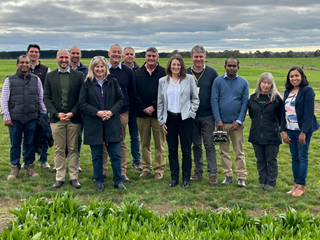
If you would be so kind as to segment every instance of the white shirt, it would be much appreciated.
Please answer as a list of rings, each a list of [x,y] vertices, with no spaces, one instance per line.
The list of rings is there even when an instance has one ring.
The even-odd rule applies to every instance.
[[[180,95],[180,81],[179,81],[176,83],[174,83],[172,77],[170,77],[169,82],[167,89],[168,108],[167,108],[169,112],[175,113],[179,113],[181,112]]]

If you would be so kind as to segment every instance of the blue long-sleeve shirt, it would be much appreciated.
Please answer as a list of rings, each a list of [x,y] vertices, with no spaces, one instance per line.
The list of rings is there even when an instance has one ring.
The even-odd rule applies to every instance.
[[[234,79],[229,79],[226,73],[220,76],[215,79],[212,86],[211,103],[212,110],[215,118],[215,122],[232,123],[236,121],[241,125],[245,118],[246,113],[247,109],[247,104],[249,97],[249,86],[247,80],[237,75]]]

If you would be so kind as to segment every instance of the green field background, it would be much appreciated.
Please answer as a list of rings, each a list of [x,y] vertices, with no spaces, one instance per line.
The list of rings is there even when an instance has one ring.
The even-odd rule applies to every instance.
[[[240,58],[240,67],[238,74],[248,80],[251,93],[255,89],[258,78],[264,72],[268,72],[272,73],[275,79],[277,87],[279,91],[285,91],[284,87],[288,70],[293,66],[298,66],[300,67],[320,69],[320,58]],[[320,101],[320,71],[310,70],[305,70],[306,75],[311,86],[314,90],[316,94],[316,100]],[[16,68],[15,64],[15,60],[0,60],[0,87],[2,87],[5,77],[15,72]],[[219,58],[208,58],[206,64],[216,69],[219,75],[225,74],[224,65],[225,59]],[[52,70],[56,69],[58,66],[55,59],[44,59],[40,61]],[[168,58],[162,58],[158,60],[161,66],[166,66]],[[192,64],[190,58],[184,58],[186,67],[190,67]],[[145,62],[145,58],[137,58],[136,62],[141,65]],[[88,66],[91,59],[81,59],[82,63]]]

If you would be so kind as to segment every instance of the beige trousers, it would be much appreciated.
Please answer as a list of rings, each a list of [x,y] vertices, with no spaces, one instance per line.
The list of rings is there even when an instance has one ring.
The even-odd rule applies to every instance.
[[[162,129],[159,125],[158,119],[151,117],[146,117],[144,118],[137,118],[137,123],[140,135],[141,153],[141,165],[144,171],[151,172],[153,169],[156,173],[158,172],[163,174],[166,162],[165,155],[165,135]],[[154,159],[155,167],[152,167],[151,144],[151,130],[153,137],[154,141],[155,153]]]
[[[70,121],[58,121],[60,122],[50,124],[54,141],[55,151],[54,158],[54,162],[56,170],[56,181],[65,181],[66,169],[66,157],[65,155],[67,147],[68,151],[68,169],[70,180],[78,179],[78,166],[79,162],[78,143],[78,136],[79,138],[81,124],[75,124]]]
[[[228,142],[220,142],[219,144],[221,160],[224,176],[233,176],[232,165],[232,161],[230,155],[229,149],[230,143],[230,138],[232,143],[232,144],[235,156],[235,170],[238,176],[238,179],[246,179],[247,172],[246,171],[246,166],[244,152],[244,148],[243,144],[244,142],[244,138],[243,134],[244,130],[243,124],[237,131],[232,131],[230,130],[231,124],[223,124],[223,127],[225,131],[227,131],[228,138]]]

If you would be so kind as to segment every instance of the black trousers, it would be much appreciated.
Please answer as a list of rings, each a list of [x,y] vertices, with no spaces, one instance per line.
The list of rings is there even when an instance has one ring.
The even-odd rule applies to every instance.
[[[178,153],[179,137],[180,135],[180,140],[182,156],[182,177],[183,181],[188,181],[190,180],[192,164],[191,151],[192,140],[193,134],[193,119],[189,118],[184,120],[181,119],[181,114],[174,115],[168,112],[168,116],[166,124],[167,128],[167,133],[166,137],[169,153],[169,162],[171,174],[171,179],[175,181],[179,181],[179,171],[180,173],[179,164]]]
[[[278,166],[277,157],[279,150],[279,145],[271,145],[252,144],[255,152],[255,155],[257,159],[257,168],[259,175],[259,183],[262,184],[266,184],[274,187],[276,185],[276,181],[278,174]]]

